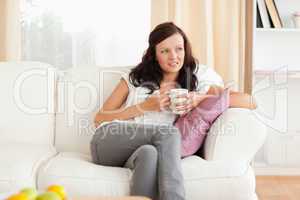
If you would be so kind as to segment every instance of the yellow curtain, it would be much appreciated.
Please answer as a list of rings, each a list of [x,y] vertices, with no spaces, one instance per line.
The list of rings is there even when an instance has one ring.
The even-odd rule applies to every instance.
[[[20,60],[21,56],[21,40],[20,17],[20,0],[1,0],[0,3],[0,57],[0,61]]]
[[[225,82],[234,82],[234,89],[247,92],[251,92],[251,74],[245,72],[252,71],[251,62],[245,62],[253,59],[246,59],[250,54],[246,50],[246,46],[247,37],[246,39],[246,0],[159,0],[152,0],[152,12],[151,23],[153,27],[160,23],[167,21],[173,21],[186,32],[192,44],[194,55],[200,62],[214,68],[223,78]],[[248,88],[244,88],[246,84]],[[247,30],[248,31],[252,32],[252,30]]]

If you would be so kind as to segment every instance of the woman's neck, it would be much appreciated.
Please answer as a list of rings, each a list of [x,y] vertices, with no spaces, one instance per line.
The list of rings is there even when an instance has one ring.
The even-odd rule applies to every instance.
[[[168,74],[164,74],[163,78],[161,82],[163,83],[170,82],[175,82],[178,76],[178,73],[170,73]]]

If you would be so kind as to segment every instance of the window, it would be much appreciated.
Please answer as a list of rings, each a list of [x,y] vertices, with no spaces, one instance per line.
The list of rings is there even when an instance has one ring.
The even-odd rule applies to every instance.
[[[150,24],[151,0],[132,0],[128,1],[120,0],[79,0],[75,1],[65,0],[22,0],[21,6],[22,18],[21,16],[22,38],[22,54],[23,60],[29,60],[45,62],[53,65],[61,69],[85,65],[120,66],[136,65],[140,61],[145,49],[147,48],[147,38],[150,31]]]

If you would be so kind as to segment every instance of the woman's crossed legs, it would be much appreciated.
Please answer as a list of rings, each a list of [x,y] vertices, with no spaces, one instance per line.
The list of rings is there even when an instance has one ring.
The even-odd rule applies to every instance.
[[[180,147],[180,135],[179,131],[176,127],[168,125],[162,125],[144,124],[121,121],[116,122],[112,122],[103,126],[98,129],[91,142],[91,150],[93,161],[97,164],[109,166],[124,166],[133,169],[133,173],[131,189],[131,195],[143,195],[155,199],[157,186],[157,180],[158,182],[159,200],[183,200],[185,195],[181,168]]]

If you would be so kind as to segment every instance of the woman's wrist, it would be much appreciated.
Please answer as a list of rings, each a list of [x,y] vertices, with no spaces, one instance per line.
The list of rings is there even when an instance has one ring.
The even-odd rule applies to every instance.
[[[102,123],[96,120],[94,120],[94,125],[96,128]]]
[[[102,123],[102,122],[101,118],[100,120],[99,117],[100,119],[99,114],[97,114],[94,119],[94,124],[96,128]]]

